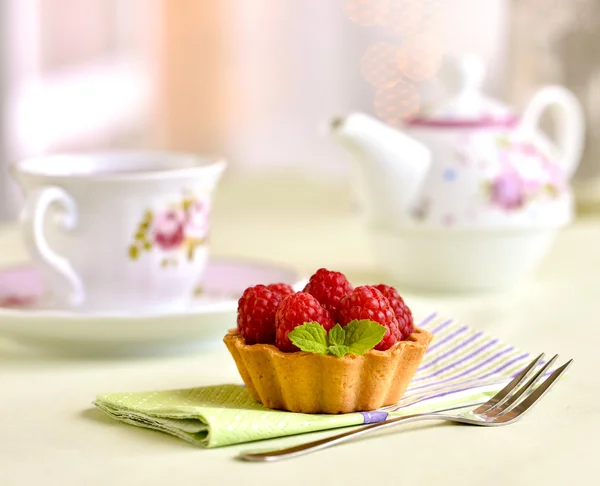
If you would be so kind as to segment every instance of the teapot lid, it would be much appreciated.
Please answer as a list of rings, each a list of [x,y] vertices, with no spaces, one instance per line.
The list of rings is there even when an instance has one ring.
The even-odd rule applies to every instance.
[[[482,91],[482,86],[485,76],[485,65],[480,57],[473,55],[466,55],[448,62],[442,69],[439,77],[448,95],[440,102],[424,107],[418,117],[407,120],[408,125],[415,126],[445,128],[471,128],[512,127],[518,122],[517,117],[510,107],[503,103],[485,95]]]

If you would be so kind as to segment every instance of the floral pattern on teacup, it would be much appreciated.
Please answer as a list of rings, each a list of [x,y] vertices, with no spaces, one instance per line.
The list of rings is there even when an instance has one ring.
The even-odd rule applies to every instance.
[[[193,261],[197,249],[208,242],[209,219],[209,204],[207,200],[202,200],[193,196],[184,196],[179,203],[172,204],[160,211],[147,210],[138,226],[132,243],[129,247],[128,253],[131,260],[137,260],[141,257],[142,253],[157,250],[162,252],[163,256],[160,264],[165,267],[178,264],[182,256],[189,261]]]
[[[183,244],[185,237],[186,216],[184,212],[180,210],[168,210],[157,215],[152,228],[152,234],[154,241],[159,248],[164,251],[168,251],[179,248]]]
[[[32,306],[35,302],[36,298],[32,296],[10,295],[0,296],[0,308],[21,308],[28,307]]]

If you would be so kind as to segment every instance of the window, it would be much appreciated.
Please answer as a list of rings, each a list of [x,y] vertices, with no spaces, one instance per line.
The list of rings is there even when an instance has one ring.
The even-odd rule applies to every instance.
[[[0,220],[14,216],[16,189],[6,173],[7,164],[19,158],[61,150],[81,150],[127,144],[148,131],[146,125],[154,106],[156,87],[154,72],[156,59],[151,39],[158,16],[159,0],[7,0],[1,5],[0,26],[4,51],[0,63],[3,82],[0,86],[0,109],[4,116],[0,125],[0,213]]]

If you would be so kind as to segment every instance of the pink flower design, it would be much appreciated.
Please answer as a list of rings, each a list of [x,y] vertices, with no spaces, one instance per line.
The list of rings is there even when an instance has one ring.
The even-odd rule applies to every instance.
[[[181,246],[185,238],[185,216],[181,211],[173,210],[168,210],[168,211],[158,216],[154,224],[153,231],[154,242],[163,250],[171,250]]]
[[[502,173],[493,180],[491,184],[491,201],[504,209],[509,210],[520,208],[525,204],[526,196],[526,190],[524,182],[517,173],[512,171]]]
[[[192,237],[200,239],[204,237],[208,231],[208,205],[200,201],[196,201],[191,204],[187,211],[186,218],[187,234]]]
[[[11,308],[17,308],[31,306],[35,302],[35,298],[31,296],[8,295],[0,297],[0,307]]]
[[[526,194],[535,194],[539,191],[542,184],[539,180],[523,180],[522,182],[523,186],[523,189]]]
[[[526,156],[534,157],[540,155],[538,150],[534,144],[530,143],[522,143],[518,144],[515,144],[515,147],[516,151]]]

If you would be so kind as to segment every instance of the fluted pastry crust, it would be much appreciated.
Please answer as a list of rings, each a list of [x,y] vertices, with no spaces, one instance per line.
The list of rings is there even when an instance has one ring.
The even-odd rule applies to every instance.
[[[268,408],[287,410],[292,412],[337,414],[372,410],[397,403],[403,396],[433,338],[432,334],[416,327],[407,340],[402,341],[385,351],[370,350],[363,355],[349,354],[341,357],[304,352],[284,353],[272,345],[261,344],[247,345],[242,337],[234,329],[224,337],[224,342],[232,355],[243,380],[253,397]]]

